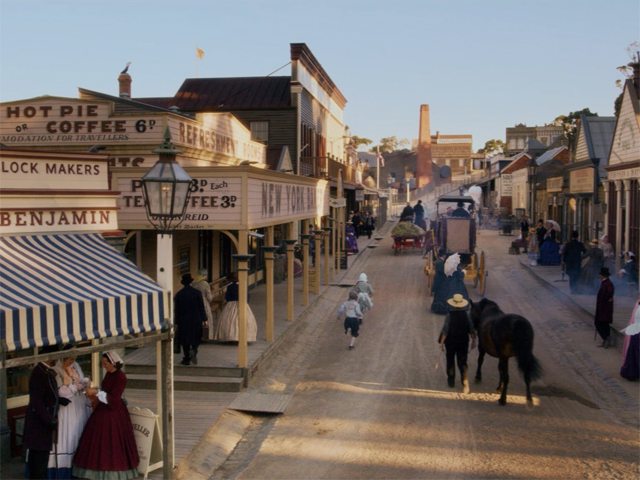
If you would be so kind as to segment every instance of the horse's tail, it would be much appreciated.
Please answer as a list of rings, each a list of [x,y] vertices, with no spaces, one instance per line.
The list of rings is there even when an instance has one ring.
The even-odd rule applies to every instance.
[[[534,334],[532,326],[528,320],[523,318],[519,321],[515,322],[514,327],[514,348],[519,370],[523,373],[525,380],[537,380],[542,374],[542,368],[533,354],[533,346]]]

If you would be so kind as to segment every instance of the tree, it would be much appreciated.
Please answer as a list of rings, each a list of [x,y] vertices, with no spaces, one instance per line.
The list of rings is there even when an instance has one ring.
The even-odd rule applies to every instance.
[[[355,135],[351,137],[351,139],[357,149],[360,145],[364,145],[367,146],[373,143],[373,141],[367,138],[363,137],[359,137]]]
[[[640,42],[632,42],[626,50],[632,61],[627,64],[616,68],[626,79],[630,79],[633,77],[634,65],[640,64]],[[616,117],[618,117],[622,103],[622,98],[623,92],[621,92],[614,102],[614,113]],[[618,88],[624,91],[624,81],[618,79],[615,83]]]
[[[484,149],[479,149],[477,153],[488,155],[495,152],[500,153],[504,151],[506,146],[505,143],[498,139],[493,139],[486,142]]]
[[[405,138],[398,140],[396,136],[392,136],[380,139],[380,145],[372,148],[372,150],[378,150],[381,152],[395,152],[399,151],[402,147],[410,144],[409,140]]]
[[[590,116],[598,116],[598,114],[591,112],[589,108],[585,108],[575,112],[570,112],[569,115],[559,115],[554,121],[554,123],[558,123],[562,125],[564,131],[563,134],[569,141],[569,149],[572,153],[575,148],[575,138],[577,131],[577,123],[581,116],[581,115]]]

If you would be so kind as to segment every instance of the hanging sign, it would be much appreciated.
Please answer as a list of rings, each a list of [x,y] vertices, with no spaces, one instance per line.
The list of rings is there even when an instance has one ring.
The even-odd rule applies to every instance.
[[[593,193],[594,189],[594,169],[590,167],[581,169],[570,171],[570,193]]]

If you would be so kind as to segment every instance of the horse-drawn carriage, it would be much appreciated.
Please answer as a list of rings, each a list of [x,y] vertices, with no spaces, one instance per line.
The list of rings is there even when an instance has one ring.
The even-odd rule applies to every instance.
[[[473,281],[474,287],[478,288],[480,294],[484,295],[486,283],[485,258],[484,251],[480,252],[480,256],[476,251],[477,239],[476,223],[468,208],[470,205],[472,212],[475,205],[474,199],[470,196],[448,194],[439,198],[436,203],[436,218],[434,230],[435,241],[433,247],[426,254],[427,262],[425,270],[429,295],[435,276],[435,263],[439,249],[444,248],[448,256],[456,253],[460,254],[461,259],[460,263],[466,271],[464,279]],[[461,202],[463,206],[458,209],[458,213],[454,210]],[[462,210],[466,210],[468,216],[462,216]]]

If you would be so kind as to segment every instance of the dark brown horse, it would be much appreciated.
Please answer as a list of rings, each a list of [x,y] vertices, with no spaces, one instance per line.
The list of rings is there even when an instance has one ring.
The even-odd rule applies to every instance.
[[[501,394],[499,401],[500,405],[506,405],[507,389],[509,381],[508,362],[511,357],[516,357],[519,369],[523,375],[526,385],[526,393],[527,405],[530,409],[533,404],[530,389],[530,383],[541,376],[542,369],[532,352],[534,337],[533,328],[527,319],[521,316],[502,312],[497,304],[489,299],[484,298],[478,303],[471,302],[471,317],[479,338],[478,345],[479,352],[478,365],[475,379],[478,383],[482,380],[481,370],[485,353],[499,359],[500,382],[496,392]]]

